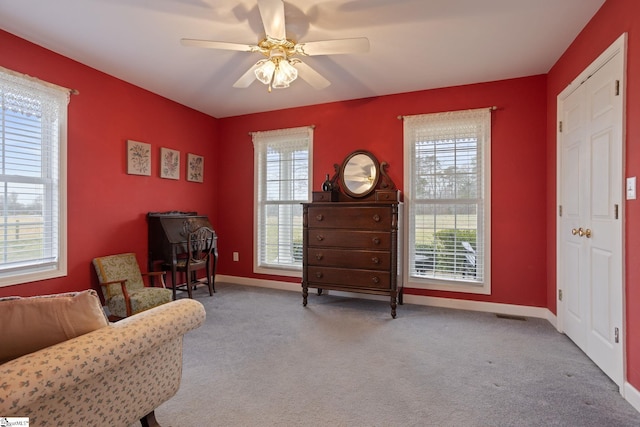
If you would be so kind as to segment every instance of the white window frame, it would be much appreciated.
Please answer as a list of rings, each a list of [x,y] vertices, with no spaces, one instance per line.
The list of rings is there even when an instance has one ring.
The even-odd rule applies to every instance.
[[[300,208],[299,228],[300,238],[302,238],[302,204],[311,200],[313,152],[313,126],[302,127],[252,133],[254,148],[254,244],[253,254],[254,264],[253,269],[255,273],[294,277],[302,277],[302,258],[297,262],[293,256],[293,245],[287,250],[287,244],[278,250],[287,252],[283,254],[284,261],[270,262],[266,260],[266,249],[263,240],[264,232],[262,219],[268,205],[287,205]],[[286,200],[267,200],[266,154],[267,149],[275,147],[286,150],[291,149],[299,149],[304,146],[306,141],[307,153],[307,186],[305,194],[298,194],[299,197],[291,197]],[[290,230],[283,229],[283,239],[291,239],[296,227],[292,222]],[[280,194],[289,193],[291,189],[280,187]],[[291,177],[286,177],[281,185],[287,186]],[[285,174],[292,171],[283,170]],[[283,222],[287,223],[287,217]]]
[[[25,283],[66,276],[67,271],[67,109],[70,93],[68,89],[52,84],[0,67],[0,118],[3,122],[0,128],[0,161],[8,160],[12,156],[19,161],[28,161],[34,157],[21,159],[15,156],[20,154],[16,147],[16,139],[9,139],[16,124],[15,117],[9,111],[40,119],[41,131],[37,134],[38,142],[44,145],[35,152],[35,156],[41,159],[40,176],[34,176],[32,172],[24,174],[6,169],[4,164],[0,164],[0,183],[2,190],[1,196],[7,201],[8,189],[11,184],[42,186],[42,193],[35,193],[42,198],[43,214],[42,222],[43,232],[37,236],[45,242],[38,256],[18,261],[0,257],[0,287]],[[0,211],[0,232],[2,236],[0,244],[7,245],[3,249],[3,254],[11,254],[10,235],[12,230],[17,233],[16,227],[11,225],[8,219],[7,203],[3,203],[4,209]],[[14,147],[11,153],[4,151],[6,147]]]
[[[403,272],[406,279],[405,286],[422,289],[491,295],[491,114],[492,107],[483,109],[458,111],[410,116],[403,116],[404,149],[405,215],[404,248],[406,256],[403,266]],[[439,121],[463,120],[470,114],[476,116],[476,112],[479,116],[483,125],[478,139],[482,141],[480,149],[481,153],[479,161],[481,189],[477,199],[481,199],[482,213],[478,215],[477,224],[477,241],[482,247],[482,280],[459,277],[448,279],[441,277],[421,277],[417,274],[413,274],[415,251],[415,208],[420,204],[416,197],[416,181],[414,177],[414,147],[421,127],[437,125]],[[443,199],[443,203],[452,202],[457,199]],[[425,132],[430,133],[430,128],[424,128]]]

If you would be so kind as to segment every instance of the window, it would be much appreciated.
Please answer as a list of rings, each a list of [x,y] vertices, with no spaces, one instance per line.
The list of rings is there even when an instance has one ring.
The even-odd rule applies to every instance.
[[[404,196],[408,206],[407,231],[408,277],[414,287],[490,294],[490,170],[489,166],[491,114],[489,109],[479,109],[404,117],[405,162],[407,190]]]
[[[65,166],[68,90],[0,68],[0,186],[0,286],[22,283],[66,275],[66,185]]]
[[[254,271],[261,273],[300,276],[302,265],[302,203],[310,200],[311,155],[312,151],[313,129],[309,127],[253,133],[255,186],[255,230],[256,234],[254,238],[255,252]]]

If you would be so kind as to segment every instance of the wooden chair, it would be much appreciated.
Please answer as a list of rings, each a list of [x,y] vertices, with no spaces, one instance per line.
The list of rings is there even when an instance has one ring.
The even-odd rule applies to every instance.
[[[154,282],[160,282],[160,287],[146,287],[134,253],[126,253],[95,258],[93,262],[103,293],[104,298],[111,315],[118,318],[124,318],[165,303],[172,301],[172,293],[170,289],[166,289],[164,278],[165,271],[147,273],[143,276],[153,276],[159,278]]]
[[[176,269],[177,273],[184,273],[185,281],[184,285],[177,285],[181,287],[186,287],[189,297],[192,298],[192,291],[200,282],[197,278],[197,272],[200,270],[206,270],[206,281],[209,291],[211,297],[215,291],[214,282],[212,278],[211,264],[212,252],[215,246],[215,240],[217,237],[214,231],[206,226],[202,226],[194,230],[188,234],[186,257],[178,259]],[[215,258],[214,260],[214,270],[215,268]]]

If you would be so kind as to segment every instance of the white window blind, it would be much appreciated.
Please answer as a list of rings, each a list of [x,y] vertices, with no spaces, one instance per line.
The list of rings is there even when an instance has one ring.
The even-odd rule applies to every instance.
[[[253,133],[255,160],[256,218],[256,234],[255,238],[256,260],[255,266],[256,270],[272,268],[297,272],[301,271],[302,261],[302,210],[301,203],[309,201],[310,193],[311,158],[313,133],[313,127],[296,128]]]
[[[488,108],[484,109],[439,113],[404,117],[404,133],[409,197],[408,234],[409,276],[415,281],[480,285],[488,283],[489,261],[489,194],[488,155],[490,147],[491,113]]]
[[[66,274],[65,244],[66,240],[64,224],[66,207],[63,201],[64,174],[60,166],[65,163],[61,156],[66,147],[66,126],[69,91],[4,69],[0,70],[0,286],[59,276]]]

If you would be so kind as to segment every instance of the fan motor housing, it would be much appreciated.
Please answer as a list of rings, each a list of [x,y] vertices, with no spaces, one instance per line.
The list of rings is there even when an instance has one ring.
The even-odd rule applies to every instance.
[[[268,57],[275,56],[280,56],[277,52],[283,52],[283,57],[288,58],[296,53],[295,48],[296,43],[294,41],[287,39],[280,40],[269,37],[267,37],[259,42],[258,41],[258,46],[263,54]],[[276,52],[276,55],[272,52]]]

